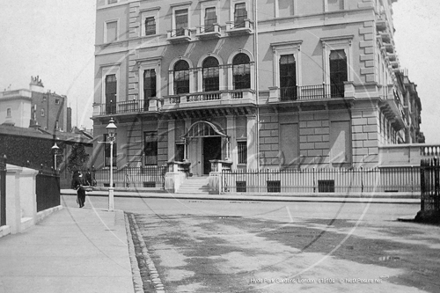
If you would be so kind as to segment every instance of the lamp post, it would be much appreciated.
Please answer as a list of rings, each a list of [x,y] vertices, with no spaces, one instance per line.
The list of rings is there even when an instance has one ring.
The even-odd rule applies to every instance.
[[[117,128],[114,122],[113,118],[111,118],[106,128],[110,145],[110,184],[109,191],[108,206],[108,210],[113,212],[114,208],[114,197],[113,176],[113,146],[115,138],[116,130]]]
[[[54,157],[54,169],[56,172],[57,168],[57,159],[56,161],[57,155],[59,148],[56,143],[57,142],[55,142],[51,149],[53,151]]]

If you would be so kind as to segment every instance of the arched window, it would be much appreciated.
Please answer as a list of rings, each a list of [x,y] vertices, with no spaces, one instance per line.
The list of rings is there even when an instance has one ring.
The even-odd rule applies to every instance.
[[[330,75],[331,93],[331,97],[344,97],[344,82],[347,81],[347,58],[344,50],[332,50],[330,54]]]
[[[218,91],[219,89],[219,64],[218,60],[214,57],[207,57],[203,62],[203,89],[205,92],[214,91]]]
[[[297,100],[296,68],[296,64],[295,59],[293,53],[288,55],[282,55],[279,62],[280,78],[280,88],[281,100]]]
[[[234,89],[238,90],[239,89],[249,89],[251,84],[250,79],[250,61],[249,57],[245,54],[244,53],[240,53],[235,56],[233,60],[233,81]]]
[[[175,64],[174,69],[174,94],[178,94],[189,93],[189,86],[190,82],[189,77],[189,66],[187,62],[183,60],[180,60]]]

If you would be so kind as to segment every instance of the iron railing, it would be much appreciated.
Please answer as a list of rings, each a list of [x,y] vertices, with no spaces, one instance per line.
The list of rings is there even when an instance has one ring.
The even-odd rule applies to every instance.
[[[120,169],[113,168],[113,179],[115,187],[161,187],[164,183],[164,176],[168,166],[146,166],[144,167],[127,167]],[[98,186],[108,187],[110,183],[110,171],[108,167],[104,169],[96,170],[94,176]]]
[[[54,172],[46,172],[41,170],[36,177],[36,194],[37,208],[37,212],[47,209],[55,207],[60,205],[60,177],[58,173]]]
[[[123,113],[129,113],[144,112],[151,111],[150,103],[150,99],[145,100],[143,99],[137,99],[139,100],[134,99],[134,100],[123,101],[109,104],[103,104],[97,105],[99,114],[100,115],[118,114]]]
[[[421,161],[420,173],[421,181],[421,211],[440,211],[440,199],[439,201],[440,193],[440,162],[438,158],[434,158],[432,159],[425,159]]]
[[[319,84],[317,85],[294,86],[286,87],[281,87],[279,95],[281,101],[301,101],[314,100],[336,98],[344,98],[344,84],[340,85],[334,84]]]
[[[223,188],[225,192],[262,193],[272,192],[291,193],[308,193],[331,192],[343,194],[353,193],[402,192],[420,192],[420,167],[391,167],[393,168],[355,169],[305,169],[261,170],[257,171],[251,170],[243,170],[225,171],[222,175]]]

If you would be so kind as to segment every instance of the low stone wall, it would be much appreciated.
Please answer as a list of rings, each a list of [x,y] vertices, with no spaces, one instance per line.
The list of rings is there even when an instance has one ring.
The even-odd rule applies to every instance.
[[[62,208],[62,206],[60,205],[46,209],[37,213],[36,181],[36,177],[39,172],[35,170],[18,166],[7,164],[6,170],[6,225],[0,227],[0,237],[10,234],[15,234],[23,231],[39,222],[54,212]]]

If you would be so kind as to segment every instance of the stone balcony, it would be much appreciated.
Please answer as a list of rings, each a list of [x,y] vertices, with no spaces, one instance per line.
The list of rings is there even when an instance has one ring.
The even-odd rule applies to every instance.
[[[186,43],[190,42],[192,38],[191,35],[191,30],[187,28],[180,28],[182,29],[177,29],[169,30],[167,33],[167,40],[171,43],[173,44]]]
[[[217,39],[220,38],[221,34],[221,28],[218,24],[214,24],[211,26],[205,26],[197,27],[196,32],[196,37],[197,37],[201,40]]]
[[[381,96],[381,101],[380,105],[381,109],[387,118],[398,123],[402,129],[404,127],[408,124],[407,123],[404,118],[405,118],[405,113],[401,97],[402,95],[397,88],[393,85],[388,85],[379,90],[383,93]]]
[[[246,19],[242,22],[226,22],[226,33],[230,36],[238,36],[249,35],[253,33],[253,23],[248,19]]]
[[[256,105],[256,99],[254,91],[249,89],[245,89],[243,90],[236,90],[224,91],[195,93],[166,96],[164,99],[163,110],[171,110],[195,108],[210,108],[222,106],[231,107],[229,106]]]

